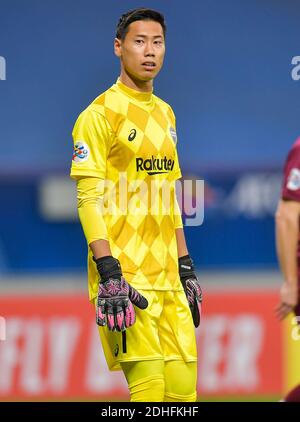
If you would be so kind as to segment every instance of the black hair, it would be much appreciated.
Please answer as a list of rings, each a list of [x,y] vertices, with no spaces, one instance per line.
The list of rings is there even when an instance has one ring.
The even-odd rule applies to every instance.
[[[138,9],[131,10],[125,13],[121,16],[117,25],[116,32],[116,38],[121,39],[119,40],[124,40],[129,29],[129,25],[135,21],[144,20],[151,20],[160,23],[163,29],[164,38],[166,34],[166,25],[164,17],[161,13],[151,9],[145,8],[136,8]]]

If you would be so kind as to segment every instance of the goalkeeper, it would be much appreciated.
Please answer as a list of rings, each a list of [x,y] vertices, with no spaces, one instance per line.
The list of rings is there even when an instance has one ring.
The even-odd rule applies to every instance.
[[[115,54],[120,58],[121,68],[120,76],[114,85],[94,100],[80,115],[73,130],[74,148],[71,175],[77,182],[79,216],[88,244],[88,275],[89,295],[96,308],[96,319],[107,364],[111,370],[123,369],[129,388],[131,401],[196,401],[197,355],[194,326],[200,325],[202,292],[187,250],[180,214],[175,192],[175,181],[181,177],[176,148],[177,139],[174,113],[169,105],[153,94],[153,80],[162,67],[165,51],[165,23],[162,14],[149,9],[136,9],[126,13],[120,18],[114,43]],[[169,199],[163,194],[165,185],[169,187]]]

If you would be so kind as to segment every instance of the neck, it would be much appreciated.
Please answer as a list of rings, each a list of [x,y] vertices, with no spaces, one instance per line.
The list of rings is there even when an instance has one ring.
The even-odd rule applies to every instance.
[[[151,92],[153,88],[153,79],[146,81],[142,81],[137,79],[130,75],[122,69],[121,72],[119,79],[125,85],[130,88],[140,92]]]

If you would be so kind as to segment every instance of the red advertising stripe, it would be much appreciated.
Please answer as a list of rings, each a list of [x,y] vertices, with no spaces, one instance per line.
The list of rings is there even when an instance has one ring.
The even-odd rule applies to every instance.
[[[0,399],[19,398],[94,398],[100,399],[105,397],[128,398],[126,383],[122,374],[108,371],[101,347],[93,309],[85,294],[45,294],[33,296],[2,296],[0,300],[0,315],[5,322],[5,340],[0,340]],[[225,395],[230,394],[268,394],[279,393],[282,389],[282,342],[280,329],[274,317],[273,310],[277,300],[276,292],[251,291],[247,292],[206,292],[201,327],[197,330],[199,357],[199,394]]]
[[[69,295],[46,295],[30,297],[11,297],[1,298],[0,303],[1,315],[6,319],[6,340],[0,343],[0,397],[22,397],[26,398],[48,397],[75,397],[106,396],[126,394],[126,386],[122,376],[117,374],[118,382],[116,382],[116,374],[110,374],[106,368],[102,352],[93,310],[85,295]]]
[[[282,337],[280,327],[274,316],[274,308],[278,299],[278,294],[270,291],[252,291],[212,293],[208,294],[205,298],[202,327],[200,331],[199,348],[199,379],[201,393],[212,394],[280,394],[283,380],[282,367]]]

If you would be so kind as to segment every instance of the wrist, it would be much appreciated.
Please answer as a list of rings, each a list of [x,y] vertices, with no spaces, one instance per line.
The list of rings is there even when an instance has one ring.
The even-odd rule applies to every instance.
[[[189,255],[184,255],[186,256],[179,257],[178,261],[179,273],[181,280],[187,279],[191,277],[195,277],[193,261]]]
[[[96,263],[98,272],[99,272],[100,278],[100,282],[103,282],[102,283],[106,281],[110,278],[121,278],[122,274],[122,272],[119,260],[115,258],[112,256],[104,256],[106,257],[97,258],[97,259],[93,257],[94,262]]]
[[[294,285],[296,286],[298,285],[298,281],[297,277],[291,277],[289,278],[285,278],[284,282],[290,285]]]

